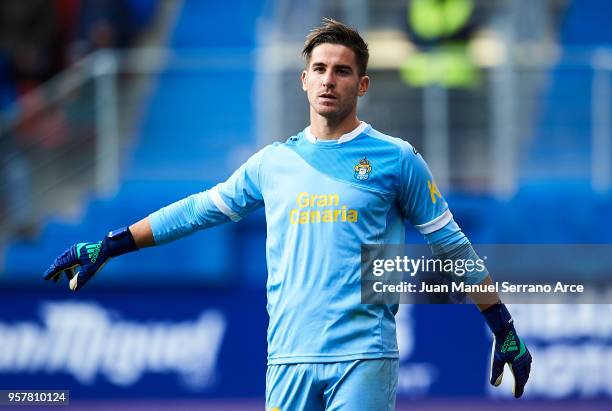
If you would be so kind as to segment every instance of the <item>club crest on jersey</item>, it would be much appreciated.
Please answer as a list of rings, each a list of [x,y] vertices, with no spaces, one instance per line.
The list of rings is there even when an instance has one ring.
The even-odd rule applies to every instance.
[[[368,179],[370,175],[372,169],[371,164],[368,159],[365,156],[363,159],[359,160],[358,164],[354,166],[354,177],[359,180],[363,181]]]

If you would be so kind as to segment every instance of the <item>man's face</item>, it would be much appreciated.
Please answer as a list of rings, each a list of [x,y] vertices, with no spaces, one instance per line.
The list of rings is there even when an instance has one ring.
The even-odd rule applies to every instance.
[[[352,112],[356,107],[358,97],[365,94],[369,85],[369,80],[367,76],[359,77],[355,53],[348,47],[336,44],[324,43],[315,47],[312,51],[308,66],[302,73],[301,77],[303,90],[307,92],[309,102],[313,110],[322,117],[341,120]]]

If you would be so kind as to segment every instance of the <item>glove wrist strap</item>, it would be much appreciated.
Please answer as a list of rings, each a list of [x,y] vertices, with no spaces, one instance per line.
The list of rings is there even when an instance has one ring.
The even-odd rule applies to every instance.
[[[482,314],[491,330],[496,336],[505,336],[505,334],[513,328],[513,320],[505,305],[500,302],[482,311]]]
[[[136,251],[139,249],[136,245],[134,238],[128,226],[112,231],[104,238],[103,242],[109,256],[112,257],[118,256],[126,253]]]

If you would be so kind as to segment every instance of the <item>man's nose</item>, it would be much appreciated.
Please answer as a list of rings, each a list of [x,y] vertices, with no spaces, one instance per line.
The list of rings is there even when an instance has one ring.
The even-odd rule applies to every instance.
[[[325,75],[323,78],[323,86],[327,88],[334,88],[335,86],[335,79],[333,73],[329,72],[325,74]]]

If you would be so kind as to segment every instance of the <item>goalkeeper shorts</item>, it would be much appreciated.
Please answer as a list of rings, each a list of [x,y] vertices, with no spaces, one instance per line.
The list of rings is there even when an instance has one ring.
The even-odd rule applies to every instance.
[[[266,374],[266,411],[335,411],[339,410],[364,411],[384,411],[395,410],[395,402],[399,363],[398,359],[384,359],[363,359],[351,361],[330,363],[306,363],[269,365]]]

